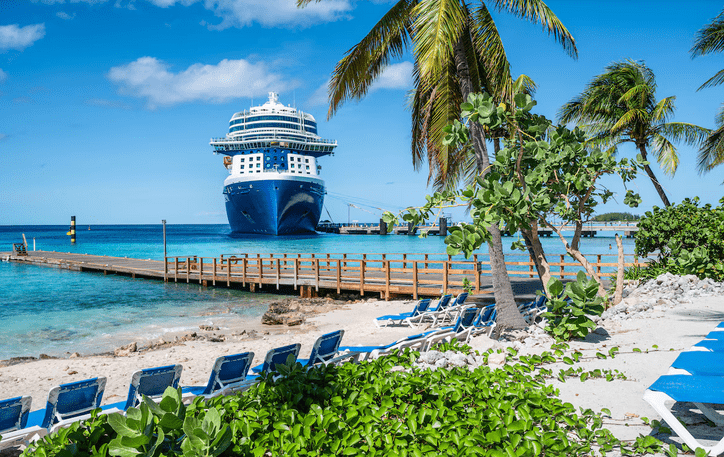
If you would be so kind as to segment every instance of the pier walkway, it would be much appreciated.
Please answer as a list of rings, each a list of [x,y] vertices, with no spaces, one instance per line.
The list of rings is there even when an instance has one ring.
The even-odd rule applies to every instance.
[[[476,255],[469,260],[455,260],[443,254],[223,254],[219,257],[179,256],[167,257],[165,261],[43,251],[28,251],[26,256],[0,252],[0,259],[14,262],[57,267],[69,270],[115,274],[177,282],[196,283],[205,286],[248,286],[250,291],[266,288],[294,287],[303,296],[311,296],[321,289],[357,292],[361,294],[378,293],[385,299],[400,295],[425,296],[436,296],[442,293],[461,293],[466,286],[476,294],[492,293],[491,269],[487,255]],[[508,253],[506,262],[516,294],[529,295],[541,286],[534,267],[528,255]],[[581,269],[579,264],[561,254],[559,262],[553,262],[555,256],[549,257],[554,275],[561,278],[572,277]],[[615,255],[601,255],[590,257],[602,278],[614,275]],[[635,259],[624,266],[642,265]],[[614,257],[607,263],[603,257]],[[516,257],[524,260],[514,261]]]

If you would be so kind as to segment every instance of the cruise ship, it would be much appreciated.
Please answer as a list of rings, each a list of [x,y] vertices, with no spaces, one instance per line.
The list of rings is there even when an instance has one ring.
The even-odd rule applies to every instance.
[[[325,192],[324,182],[320,177],[321,166],[317,162],[320,157],[332,154],[337,145],[336,141],[322,139],[317,133],[317,125],[313,116],[279,102],[278,94],[271,92],[267,103],[234,114],[230,121],[229,131],[224,138],[212,138],[210,143],[216,154],[224,155],[223,162],[230,175],[225,179],[223,191],[229,223],[233,233],[245,233],[279,235],[314,232],[322,211]]]

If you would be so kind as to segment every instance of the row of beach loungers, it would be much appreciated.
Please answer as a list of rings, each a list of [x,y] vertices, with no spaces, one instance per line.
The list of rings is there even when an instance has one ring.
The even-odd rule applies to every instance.
[[[648,388],[643,397],[691,449],[702,448],[710,455],[715,456],[724,453],[724,437],[712,446],[703,445],[687,430],[686,425],[674,416],[671,408],[675,402],[693,402],[703,415],[717,426],[724,426],[724,416],[717,411],[724,403],[724,322],[722,322],[701,341],[697,343],[688,351],[682,352],[671,365],[667,374],[660,377]]]
[[[385,345],[373,346],[340,346],[345,330],[340,330],[326,334],[317,339],[308,359],[297,359],[302,345],[294,344],[269,350],[262,364],[251,368],[254,352],[223,356],[215,360],[207,386],[182,386],[182,399],[187,402],[198,396],[207,398],[239,392],[252,386],[261,374],[275,371],[276,365],[286,363],[289,357],[309,368],[316,365],[365,360],[407,348],[426,351],[439,342],[455,340],[466,342],[475,334],[490,334],[495,324],[495,305],[481,307],[464,305],[468,294],[462,294],[454,300],[448,295],[443,296],[431,310],[429,299],[419,300],[411,312],[398,315],[380,317],[375,321],[378,326],[395,325],[407,325],[414,327],[427,322],[433,327],[424,332],[406,337]],[[92,410],[101,408],[102,414],[125,411],[140,404],[144,395],[154,399],[160,398],[168,387],[178,388],[183,367],[178,364],[140,370],[132,374],[127,400],[117,403],[100,405],[106,384],[105,376],[64,384],[50,389],[45,409],[30,412],[32,397],[22,396],[0,401],[0,449],[17,444],[27,444],[74,422],[88,418]],[[520,307],[523,315],[534,318],[545,310],[545,301],[538,300]]]

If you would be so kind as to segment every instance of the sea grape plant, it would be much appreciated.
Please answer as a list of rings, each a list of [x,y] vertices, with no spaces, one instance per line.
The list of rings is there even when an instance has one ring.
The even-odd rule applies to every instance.
[[[550,294],[547,300],[547,312],[542,315],[547,319],[546,331],[558,341],[567,341],[573,339],[582,339],[598,326],[589,316],[600,316],[604,310],[602,299],[598,294],[598,283],[588,277],[580,270],[575,281],[567,283],[564,287],[560,280],[552,278],[549,284],[548,289]]]
[[[657,257],[648,267],[636,270],[629,275],[630,278],[653,277],[664,272],[686,275],[693,274],[703,279],[707,277],[720,281],[724,279],[724,215],[724,197],[719,202],[719,206],[714,207],[710,204],[699,207],[699,197],[692,199],[686,199],[679,204],[662,208],[654,207],[652,211],[646,212],[639,222],[635,240],[637,256],[648,256],[655,253]]]
[[[421,208],[409,208],[404,212],[403,220],[417,224],[428,218],[436,208],[457,204],[469,206],[472,223],[449,228],[450,234],[445,239],[448,254],[464,253],[468,257],[490,237],[486,228],[495,223],[509,232],[521,231],[526,243],[516,242],[513,247],[528,249],[535,262],[539,275],[546,288],[551,278],[550,268],[538,235],[539,229],[549,229],[558,235],[568,255],[580,263],[588,275],[599,284],[598,292],[602,297],[605,293],[597,271],[579,250],[584,223],[593,218],[596,207],[614,197],[614,193],[600,183],[600,177],[617,174],[624,184],[634,178],[644,162],[639,156],[635,161],[625,158],[619,160],[597,148],[588,147],[584,132],[578,129],[571,130],[563,126],[554,126],[550,120],[531,112],[536,103],[528,94],[518,94],[515,98],[515,106],[494,105],[492,97],[486,94],[473,94],[461,106],[461,120],[446,127],[446,144],[455,145],[469,141],[469,123],[477,122],[487,129],[502,129],[510,134],[503,141],[504,147],[496,152],[490,173],[457,192],[443,191],[427,197],[427,202]],[[623,199],[625,204],[634,207],[642,201],[638,195],[628,189]],[[388,211],[382,218],[388,223],[394,223],[398,217]],[[574,234],[570,241],[562,234],[562,230],[573,230]],[[563,227],[553,222],[554,218],[563,223]]]

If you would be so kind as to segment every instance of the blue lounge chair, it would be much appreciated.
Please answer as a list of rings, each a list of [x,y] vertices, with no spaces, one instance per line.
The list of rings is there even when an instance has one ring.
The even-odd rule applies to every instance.
[[[692,351],[703,351],[720,352],[724,352],[724,340],[705,339],[694,344],[690,349]]]
[[[297,361],[306,367],[311,367],[315,365],[322,364],[327,365],[351,358],[350,354],[338,356],[340,343],[344,334],[344,330],[339,330],[321,336],[316,341],[312,349],[309,359],[298,359]]]
[[[491,304],[482,309],[473,323],[473,327],[471,331],[471,335],[487,334],[489,337],[496,324],[497,311],[495,305]]]
[[[694,351],[682,352],[672,364],[667,374],[672,375],[677,374],[703,376],[724,376],[724,352]]]
[[[16,397],[0,401],[0,435],[2,435],[2,441],[0,441],[0,449],[2,449],[20,444],[27,446],[30,442],[43,437],[47,433],[47,429],[36,426],[27,427],[27,425],[32,399],[28,396],[21,397]]]
[[[547,299],[545,295],[540,295],[533,301],[518,306],[519,311],[526,322],[530,324],[534,323],[539,316],[547,311]]]
[[[442,298],[439,299],[435,308],[428,310],[431,312],[439,312],[450,306],[450,302],[452,298],[452,294],[447,294],[440,297]]]
[[[714,330],[710,332],[705,336],[705,339],[714,340],[724,340],[724,331],[718,330]]]
[[[154,399],[160,398],[168,387],[177,388],[179,383],[182,370],[182,366],[178,364],[153,368],[142,369],[133,373],[127,399],[128,400],[104,406],[104,408],[109,407],[117,408],[124,411],[132,407],[137,407],[142,401],[144,395]]]
[[[381,316],[375,319],[375,325],[378,327],[384,327],[392,323],[396,323],[396,325],[401,325],[404,323],[414,328],[413,320],[419,320],[419,316],[427,312],[429,308],[431,301],[430,299],[423,299],[418,301],[413,311],[394,315],[389,315]]]
[[[420,321],[431,319],[433,327],[446,322],[452,323],[458,318],[464,307],[468,296],[468,292],[463,292],[456,297],[456,299],[451,301],[450,295],[443,296],[435,309],[430,311],[421,317]]]
[[[707,446],[700,443],[672,413],[665,404],[669,402],[690,402],[695,403],[705,416],[719,426],[724,425],[724,418],[707,404],[715,404],[720,405],[724,404],[724,377],[719,376],[665,375],[656,380],[645,393],[643,397],[677,434],[691,449],[702,448],[713,456],[717,456],[724,452],[724,437],[713,446]]]
[[[301,347],[300,343],[290,345],[272,349],[266,354],[265,361],[261,364],[252,368],[252,371],[259,374],[275,371],[277,365],[286,363],[289,356],[291,355],[296,362]]]
[[[106,383],[106,377],[98,377],[90,379],[64,384],[52,388],[49,392],[45,410],[32,411],[28,416],[28,425],[33,426],[38,426],[52,432],[59,428],[66,427],[74,422],[88,418],[92,410],[99,408]],[[120,410],[110,405],[103,408],[103,413],[117,412]]]
[[[347,352],[347,355],[353,356],[355,362],[362,360],[372,359],[392,352],[395,350],[409,348],[413,349],[417,348],[422,349],[425,344],[427,332],[408,336],[397,340],[391,343],[385,345],[371,346],[349,346],[339,347],[339,352]]]
[[[227,395],[247,388],[255,382],[257,376],[253,375],[247,376],[255,355],[252,351],[239,354],[224,356],[217,358],[213,366],[209,380],[206,386],[192,386],[182,387],[182,397],[184,401],[191,399],[197,396],[203,396],[206,398],[212,398],[221,395]]]
[[[424,334],[426,342],[422,350],[428,350],[432,345],[441,341],[450,341],[453,339],[467,343],[473,329],[473,325],[481,310],[475,306],[471,306],[462,310],[454,326],[443,327],[429,331]]]

